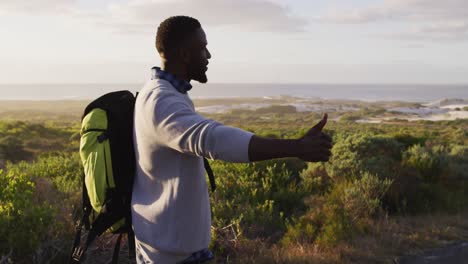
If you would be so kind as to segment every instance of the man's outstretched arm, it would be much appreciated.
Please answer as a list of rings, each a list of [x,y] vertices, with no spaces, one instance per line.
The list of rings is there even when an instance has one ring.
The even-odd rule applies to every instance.
[[[250,161],[259,161],[277,158],[292,157],[296,157],[308,162],[328,161],[331,154],[332,141],[330,137],[322,132],[323,127],[326,125],[328,115],[326,113],[320,122],[313,127],[302,137],[298,139],[276,139],[259,137],[254,135],[250,140],[248,152]]]

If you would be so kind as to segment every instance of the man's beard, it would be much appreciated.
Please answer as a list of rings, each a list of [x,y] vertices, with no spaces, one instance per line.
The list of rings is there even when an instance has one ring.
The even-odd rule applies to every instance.
[[[201,83],[207,83],[208,79],[207,78],[206,72],[207,70],[206,66],[197,66],[191,68],[191,79],[197,81]]]
[[[202,74],[193,80],[195,80],[201,83],[207,83],[208,80],[207,77],[206,73],[202,73]]]

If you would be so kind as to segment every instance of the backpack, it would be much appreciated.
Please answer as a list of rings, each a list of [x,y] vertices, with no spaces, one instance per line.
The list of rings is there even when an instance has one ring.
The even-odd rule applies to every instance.
[[[76,228],[75,239],[69,263],[81,263],[88,247],[99,236],[107,230],[119,235],[115,245],[111,263],[117,264],[122,234],[127,234],[129,246],[129,258],[135,258],[135,239],[131,222],[131,197],[136,164],[133,142],[133,118],[135,101],[138,93],[134,96],[130,91],[119,91],[106,94],[93,101],[86,107],[82,117],[80,147],[80,155],[84,170],[82,198],[83,204],[83,216]],[[203,158],[204,166],[209,178],[212,191],[215,191],[216,187],[213,172],[207,159]],[[88,232],[85,240],[81,242],[81,233],[83,225]]]
[[[95,239],[107,230],[119,235],[113,252],[112,263],[117,263],[122,235],[127,233],[129,245],[129,257],[135,257],[135,242],[131,222],[131,197],[135,168],[135,155],[133,145],[133,117],[136,95],[128,91],[118,91],[106,94],[93,101],[85,109],[81,121],[80,155],[84,171],[83,179],[82,202],[83,216],[76,228],[76,235],[69,263],[80,263],[83,259],[87,249]],[[88,232],[85,240],[81,242],[81,233],[83,225]]]

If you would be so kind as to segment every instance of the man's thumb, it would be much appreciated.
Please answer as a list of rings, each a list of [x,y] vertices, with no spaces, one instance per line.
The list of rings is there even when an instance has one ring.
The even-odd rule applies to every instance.
[[[318,123],[312,128],[315,130],[322,131],[323,127],[326,125],[328,117],[327,113],[325,113],[319,123]]]

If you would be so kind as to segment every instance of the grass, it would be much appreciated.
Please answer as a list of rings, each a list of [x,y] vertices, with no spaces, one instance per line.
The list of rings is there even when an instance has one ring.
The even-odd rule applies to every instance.
[[[294,244],[285,246],[260,239],[249,240],[245,238],[223,240],[224,254],[216,256],[215,263],[318,263],[391,263],[400,256],[409,255],[422,255],[427,249],[440,248],[459,241],[468,241],[468,212],[462,214],[452,215],[436,215],[438,214],[415,216],[394,216],[390,217],[382,216],[368,224],[370,228],[359,235],[354,236],[350,242],[343,242],[332,248],[321,247],[314,243],[306,244]]]

